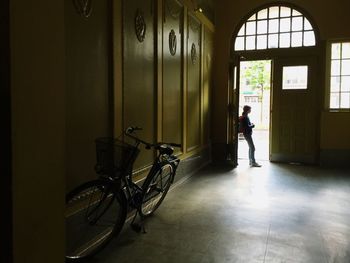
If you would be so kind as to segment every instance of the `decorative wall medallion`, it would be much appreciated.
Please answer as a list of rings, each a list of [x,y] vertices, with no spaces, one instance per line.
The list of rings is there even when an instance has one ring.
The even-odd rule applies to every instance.
[[[196,46],[193,42],[192,44],[191,51],[191,60],[193,65],[195,65],[197,61],[197,55]]]
[[[92,11],[92,0],[73,0],[73,3],[78,14],[86,18],[87,18],[91,15]]]
[[[169,47],[170,53],[173,57],[176,53],[177,43],[177,40],[176,35],[174,30],[172,29],[169,34]]]
[[[140,9],[138,9],[136,10],[135,19],[135,31],[137,38],[140,41],[138,42],[143,42],[145,38],[146,30],[146,25],[143,13]]]

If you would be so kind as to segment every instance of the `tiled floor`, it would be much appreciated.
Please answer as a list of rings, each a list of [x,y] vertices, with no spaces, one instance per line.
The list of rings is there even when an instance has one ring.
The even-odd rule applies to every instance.
[[[329,262],[350,263],[350,171],[337,171],[308,166],[300,166],[262,162],[263,168],[250,168],[246,161],[241,160],[239,166],[233,170],[223,167],[207,167],[170,192],[162,205],[153,217],[149,218],[146,225],[147,234],[134,233],[127,224],[120,236],[112,241],[107,248],[98,254],[92,261],[101,263],[142,262],[200,262],[205,263],[240,262],[244,263],[257,262],[283,262],[324,263]]]

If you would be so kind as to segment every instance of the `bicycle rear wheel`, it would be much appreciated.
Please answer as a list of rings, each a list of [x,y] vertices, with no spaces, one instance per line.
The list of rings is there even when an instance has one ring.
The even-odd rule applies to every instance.
[[[125,221],[126,215],[126,203],[125,196],[119,191],[115,187],[112,183],[105,180],[95,180],[83,184],[72,191],[66,196],[65,226],[66,228],[66,262],[77,262],[92,256],[102,249],[112,238],[112,237],[120,232]]]
[[[160,168],[154,172],[154,173],[147,177],[142,187],[143,191],[142,196],[142,203],[140,207],[140,214],[145,217],[152,215],[155,211],[160,205],[164,199],[168,191],[173,180],[174,173],[174,169],[171,163],[167,162],[163,162]]]

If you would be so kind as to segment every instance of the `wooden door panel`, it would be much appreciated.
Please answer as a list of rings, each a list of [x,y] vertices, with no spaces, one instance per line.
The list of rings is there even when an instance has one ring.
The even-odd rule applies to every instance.
[[[295,58],[287,60],[276,60],[274,64],[273,106],[272,107],[272,133],[271,160],[274,161],[312,163],[316,162],[316,136],[317,122],[317,111],[314,70],[315,64],[313,58]],[[298,89],[292,90],[286,89],[282,89],[283,79],[283,67],[308,65],[308,73],[307,89]]]

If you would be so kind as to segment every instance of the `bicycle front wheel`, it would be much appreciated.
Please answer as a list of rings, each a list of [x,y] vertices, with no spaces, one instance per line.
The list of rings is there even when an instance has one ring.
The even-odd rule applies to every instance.
[[[142,203],[140,207],[140,214],[145,217],[152,215],[155,211],[160,205],[164,199],[169,189],[173,179],[174,173],[174,169],[171,163],[165,162],[161,164],[159,169],[154,172],[154,173],[147,177],[142,187],[143,191],[142,198]]]
[[[112,237],[120,232],[124,223],[126,216],[126,202],[125,197],[121,192],[116,189],[112,182],[104,180],[95,180],[86,183],[78,187],[69,193],[66,197],[65,226],[66,228],[66,262],[77,262],[92,256],[102,249],[112,238]]]

